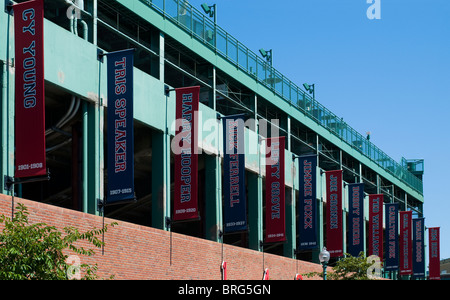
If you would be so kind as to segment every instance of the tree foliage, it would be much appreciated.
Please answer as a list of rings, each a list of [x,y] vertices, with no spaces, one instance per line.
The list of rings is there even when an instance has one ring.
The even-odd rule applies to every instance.
[[[349,254],[346,254],[346,257],[336,262],[336,264],[333,268],[333,272],[330,275],[330,279],[337,280],[369,280],[368,273],[369,268],[373,265],[371,261],[366,258],[362,251],[358,257],[354,257]]]
[[[0,217],[0,224],[4,222],[4,227],[2,233],[0,233],[0,279],[19,280],[67,280],[70,273],[80,272],[85,275],[80,279],[97,279],[97,265],[80,264],[80,269],[73,268],[66,262],[69,256],[65,253],[68,248],[78,255],[91,256],[96,253],[91,249],[87,249],[80,246],[75,246],[75,242],[82,240],[86,241],[99,249],[104,243],[97,237],[108,230],[108,226],[113,226],[118,224],[113,222],[101,229],[95,229],[81,233],[76,227],[65,227],[62,233],[56,227],[41,223],[30,224],[28,218],[29,214],[26,206],[22,204],[18,204],[12,220],[2,215]]]
[[[327,272],[327,279],[334,280],[371,280],[375,278],[372,274],[372,270],[374,266],[374,264],[372,260],[365,257],[364,253],[362,251],[358,257],[354,257],[349,254],[346,254],[345,257],[337,261],[333,267],[331,271]],[[317,276],[323,277],[323,274],[320,272],[311,272],[311,273],[303,274],[308,277]]]

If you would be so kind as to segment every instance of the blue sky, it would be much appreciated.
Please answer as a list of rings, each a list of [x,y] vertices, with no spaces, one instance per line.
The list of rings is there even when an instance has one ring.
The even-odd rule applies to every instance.
[[[199,8],[202,3],[217,4],[218,25],[257,54],[259,48],[273,49],[273,66],[299,86],[305,82],[315,83],[317,100],[361,133],[371,132],[371,141],[399,163],[402,157],[409,159],[425,159],[424,192],[425,201],[424,210],[427,227],[441,227],[441,259],[450,258],[450,202],[446,188],[449,184],[445,174],[450,168],[450,0],[380,0],[381,19],[369,20],[366,13],[371,5],[365,0],[286,0],[280,1],[256,0],[189,0],[191,4]]]

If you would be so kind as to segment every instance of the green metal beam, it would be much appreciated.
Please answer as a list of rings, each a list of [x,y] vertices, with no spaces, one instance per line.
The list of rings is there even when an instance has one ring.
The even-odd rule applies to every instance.
[[[87,107],[85,111],[87,115],[83,121],[87,122],[87,124],[83,124],[83,128],[88,130],[83,132],[83,136],[86,136],[85,140],[87,143],[87,150],[84,154],[84,167],[88,169],[82,173],[88,176],[84,180],[84,187],[87,187],[85,197],[83,200],[84,205],[83,210],[84,212],[92,214],[98,214],[97,207],[97,202],[101,197],[103,187],[101,183],[104,181],[100,179],[101,174],[103,174],[101,165],[101,161],[103,161],[103,154],[100,150],[100,141],[104,140],[99,138],[102,136],[100,125],[100,109],[97,104],[87,103]]]
[[[219,230],[223,232],[222,223],[222,199],[221,178],[222,174],[221,169],[220,158],[216,156],[205,155],[205,204],[206,211],[205,216],[205,231],[207,239],[218,242],[220,241]]]
[[[291,188],[287,188],[285,194],[285,208],[286,238],[286,242],[283,247],[284,256],[292,258],[295,258],[295,251],[297,242],[296,241],[296,215],[295,194],[295,190]]]
[[[168,136],[163,132],[154,132],[152,135],[152,227],[160,229],[166,230],[166,217],[171,217],[170,202],[170,152],[167,148]]]
[[[258,174],[248,172],[248,192],[247,199],[248,197],[249,217],[248,223],[249,229],[249,248],[258,251],[262,251],[260,243],[263,239],[263,194],[262,177]]]

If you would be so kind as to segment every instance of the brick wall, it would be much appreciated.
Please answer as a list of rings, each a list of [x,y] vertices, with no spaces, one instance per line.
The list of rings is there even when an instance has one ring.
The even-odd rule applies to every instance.
[[[103,256],[100,249],[95,248],[96,254],[91,257],[80,257],[82,263],[98,264],[98,275],[102,278],[108,278],[111,274],[116,279],[206,279],[221,280],[222,245],[211,241],[163,231],[152,228],[119,221],[119,225],[109,229],[105,236],[105,250]],[[95,228],[99,229],[102,225],[102,217],[95,216],[15,197],[14,201],[23,203],[28,207],[30,223],[43,222],[61,229],[67,226],[74,226],[83,231]],[[244,279],[257,280],[261,279],[263,274],[263,253],[225,244],[223,251],[224,258],[228,266],[228,280],[240,280]],[[269,269],[270,279],[292,280],[296,274],[322,270],[320,265],[307,262],[299,261],[266,253],[264,253],[264,267]],[[11,217],[11,197],[0,194],[0,214]],[[115,221],[106,217],[105,224]]]

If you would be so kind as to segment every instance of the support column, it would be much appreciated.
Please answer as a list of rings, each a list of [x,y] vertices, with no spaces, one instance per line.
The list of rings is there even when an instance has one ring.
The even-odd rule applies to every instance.
[[[205,237],[209,240],[218,242],[220,241],[219,230],[223,231],[222,224],[222,201],[221,178],[221,167],[220,160],[217,156],[205,155],[205,193],[206,197],[205,202]]]
[[[322,249],[325,245],[324,236],[324,202],[323,200],[325,196],[324,194],[325,190],[324,186],[325,180],[323,180],[323,174],[321,174],[321,170],[319,166],[319,157],[318,155],[317,178],[317,186],[318,190],[317,195],[316,204],[318,211],[318,242],[319,246],[312,251],[312,262],[319,263],[318,255]]]
[[[206,216],[205,217],[205,237],[209,240],[218,242],[222,240],[219,234],[219,230],[223,232],[222,203],[222,171],[220,154],[221,150],[221,133],[222,128],[220,120],[216,120],[214,145],[217,150],[211,155],[205,155],[205,195],[207,195],[205,201]],[[216,75],[216,69],[213,65],[211,68],[208,68],[208,82],[212,88],[209,92],[208,102],[208,106],[213,109],[217,116]]]
[[[284,257],[295,258],[296,240],[296,230],[295,225],[296,227],[295,203],[295,189],[287,188],[285,192],[285,197],[286,219],[286,238],[287,236],[286,243],[283,245]]]
[[[216,113],[217,111],[217,103],[216,84],[216,70],[215,66],[212,66],[211,69],[208,70],[208,81],[212,88],[209,94],[208,102],[208,106],[214,110]]]
[[[98,199],[103,199],[103,151],[101,151],[103,148],[103,123],[101,120],[100,113],[104,110],[96,103],[83,102],[83,212],[93,214],[97,214],[97,203]]]
[[[257,144],[258,166],[258,173],[249,172],[247,177],[248,195],[248,222],[249,248],[258,251],[262,251],[261,244],[263,241],[263,182],[261,172],[261,154],[259,130],[259,122],[257,116],[257,107],[258,98],[256,94],[254,96],[254,111],[255,129],[257,134],[255,141],[248,141]]]
[[[171,187],[170,172],[170,137],[168,125],[168,104],[169,98],[167,94],[164,98],[165,99],[164,108],[164,131],[162,132],[153,133],[152,138],[152,227],[170,231],[170,225],[166,222],[166,218],[171,218],[171,195],[170,191]],[[159,75],[159,80],[164,83],[165,77],[165,36],[163,32],[159,32]]]
[[[296,222],[295,189],[296,185],[298,185],[296,180],[297,160],[293,160],[291,168],[292,188],[287,188],[285,192],[286,224],[286,231],[287,243],[283,245],[284,251],[284,256],[292,258],[295,258],[296,240]],[[287,118],[287,144],[288,150],[292,152],[291,141],[291,119],[289,115]]]
[[[5,194],[9,194],[4,188],[4,176],[14,176],[14,139],[14,114],[15,110],[14,89],[14,73],[11,66],[12,64],[11,55],[15,55],[12,46],[14,43],[14,36],[10,34],[13,27],[12,11],[8,15],[6,12],[2,11],[0,19],[0,27],[2,27],[2,34],[5,33],[0,40],[5,43],[0,51],[0,79],[1,89],[0,93],[1,107],[0,117],[1,141],[1,154],[0,158],[1,174],[0,179],[1,187],[0,191]],[[2,3],[1,8],[4,9],[8,1],[1,1]]]
[[[163,82],[164,82],[165,78],[165,37],[163,32],[160,32],[159,37],[159,80]]]
[[[362,174],[362,165],[359,161],[359,170],[358,181],[359,183],[363,183]]]
[[[262,214],[263,209],[262,205],[263,201],[263,194],[262,177],[258,174],[248,172],[248,208],[249,226],[249,248],[254,250],[261,251],[261,247],[260,242],[263,241],[263,212]]]
[[[346,235],[347,229],[347,215],[348,211],[346,211],[345,203],[348,203],[348,188],[345,187],[348,185],[346,185],[343,180],[342,185],[342,203],[341,201],[342,209],[342,227],[343,235],[342,233],[343,247],[343,253],[347,253],[347,233]],[[340,148],[339,151],[339,166],[340,170],[343,170],[343,152]]]
[[[405,191],[405,200],[404,207],[404,211],[407,211],[408,209],[408,195]]]
[[[170,201],[170,150],[167,146],[167,140],[171,140],[164,132],[158,132],[152,134],[152,227],[160,229],[167,230],[165,219],[171,216]]]
[[[292,153],[293,153],[291,145],[291,119],[289,115],[287,117],[287,150],[288,150]]]
[[[167,94],[164,98],[165,101],[164,106],[164,132],[155,132],[152,136],[152,227],[168,231],[170,230],[170,224],[166,223],[166,218],[171,218],[171,190],[170,169],[171,165],[170,158],[171,151],[170,146],[170,136],[168,126],[168,105],[169,97]],[[164,33],[160,32],[159,37],[159,80],[164,83],[165,71],[164,65],[165,63],[165,38]]]
[[[318,219],[318,240],[319,244],[318,248],[314,249],[312,252],[312,262],[317,263],[319,263],[319,257],[318,259],[319,254],[325,245],[324,236],[324,205],[323,198],[321,199],[317,199]]]
[[[93,11],[92,26],[92,41],[94,45],[97,45],[98,43],[98,13],[97,15],[98,7],[98,0],[93,0],[93,8],[92,13]]]
[[[9,149],[8,145],[10,140],[9,137],[8,104],[9,104],[8,97],[8,79],[7,81],[8,74],[8,70],[7,63],[1,60],[0,61],[0,77],[1,89],[0,93],[1,113],[1,121],[0,125],[1,143],[1,167],[2,175],[0,179],[1,185],[1,191],[6,194],[4,187],[4,176],[11,176],[11,173],[9,173]]]
[[[381,179],[379,174],[376,174],[376,182],[377,194],[380,194],[381,192]]]
[[[88,149],[88,124],[89,126],[88,117],[88,104],[85,100],[82,103],[82,208],[81,206],[82,211],[86,213],[88,211],[87,206],[88,208]]]

